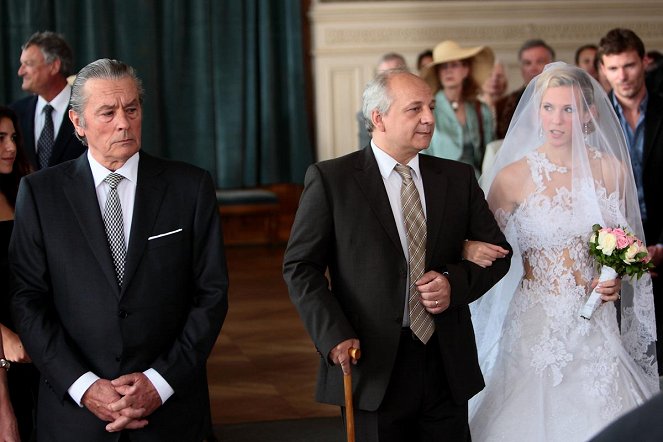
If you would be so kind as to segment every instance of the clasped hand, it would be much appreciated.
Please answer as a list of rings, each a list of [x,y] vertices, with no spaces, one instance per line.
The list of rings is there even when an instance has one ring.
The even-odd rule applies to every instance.
[[[105,429],[110,432],[115,432],[127,429],[137,429],[142,428],[148,424],[146,417],[155,411],[161,404],[160,395],[144,373],[131,373],[110,381],[105,379],[99,379],[91,385],[82,397],[82,402],[85,407],[103,421],[110,422]]]
[[[418,279],[415,283],[420,296],[420,302],[429,313],[434,314],[439,314],[446,310],[450,304],[450,295],[451,291],[448,279],[443,275],[435,271],[428,271]]]
[[[620,299],[621,281],[619,278],[605,281],[600,283],[597,277],[591,283],[590,287],[593,291],[595,289],[601,296],[602,302],[614,302]]]

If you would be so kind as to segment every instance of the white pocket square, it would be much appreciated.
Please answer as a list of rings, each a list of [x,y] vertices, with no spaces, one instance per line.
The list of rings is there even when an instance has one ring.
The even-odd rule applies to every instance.
[[[148,241],[170,235],[178,233],[182,231],[184,229],[180,228],[178,229],[157,235],[149,237],[148,236]]]

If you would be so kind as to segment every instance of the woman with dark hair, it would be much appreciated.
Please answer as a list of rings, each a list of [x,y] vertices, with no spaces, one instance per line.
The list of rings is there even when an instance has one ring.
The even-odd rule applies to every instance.
[[[28,441],[34,438],[34,415],[36,408],[36,398],[38,382],[38,374],[25,350],[19,337],[15,332],[9,311],[9,266],[7,257],[9,242],[13,228],[14,209],[19,183],[22,177],[31,171],[28,161],[24,154],[22,138],[16,114],[9,108],[0,106],[0,283],[2,287],[0,294],[0,329],[5,358],[11,365],[11,371],[7,370],[7,378],[10,396],[22,441]]]
[[[588,44],[580,46],[576,51],[574,59],[575,61],[575,65],[579,67],[589,73],[593,78],[598,80],[598,72],[595,61],[597,57],[598,47],[594,44]]]
[[[448,40],[438,44],[433,51],[433,62],[424,68],[422,75],[434,92],[436,101],[435,114],[435,130],[429,147],[424,153],[467,163],[473,166],[478,177],[481,171],[482,162],[486,144],[493,140],[493,119],[489,107],[477,99],[484,81],[490,76],[493,67],[494,57],[492,50],[485,46],[469,48],[461,48],[456,42]]]

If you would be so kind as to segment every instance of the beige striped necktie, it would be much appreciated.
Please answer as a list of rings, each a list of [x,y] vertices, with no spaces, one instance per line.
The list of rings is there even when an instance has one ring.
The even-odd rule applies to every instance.
[[[424,344],[428,342],[434,331],[435,327],[432,316],[424,307],[419,300],[419,295],[415,283],[424,273],[426,238],[427,238],[426,223],[419,194],[412,178],[410,167],[397,164],[394,169],[402,177],[401,196],[401,203],[407,238],[409,261],[409,297],[408,301],[410,320],[410,327],[413,332]]]

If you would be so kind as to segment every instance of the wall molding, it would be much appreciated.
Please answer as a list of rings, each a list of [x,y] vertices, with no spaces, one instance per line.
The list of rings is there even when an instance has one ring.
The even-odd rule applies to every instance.
[[[519,87],[521,82],[516,53],[522,42],[530,38],[543,38],[555,49],[559,60],[573,62],[574,49],[583,44],[597,41],[610,29],[616,27],[630,27],[645,41],[646,47],[663,49],[663,0],[650,0],[626,2],[622,0],[545,0],[479,1],[460,1],[314,2],[309,12],[312,29],[312,51],[316,107],[318,160],[333,158],[357,149],[357,125],[355,115],[360,107],[363,87],[373,74],[374,65],[383,53],[393,51],[402,53],[413,69],[418,52],[447,39],[457,40],[463,46],[487,44],[507,66],[511,90]]]

